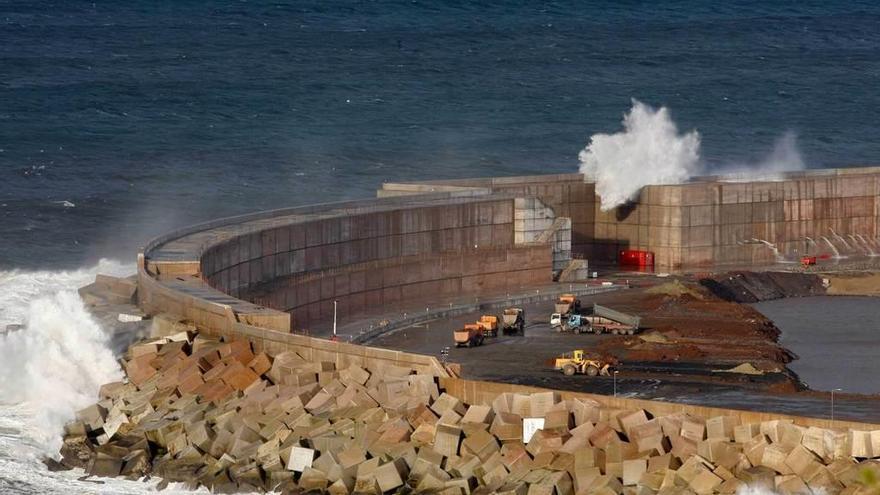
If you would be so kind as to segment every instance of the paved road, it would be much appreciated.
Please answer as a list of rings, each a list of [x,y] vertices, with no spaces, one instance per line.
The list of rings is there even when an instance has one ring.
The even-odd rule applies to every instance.
[[[609,395],[615,392],[623,396],[738,409],[757,410],[823,418],[830,416],[830,401],[827,397],[808,394],[782,395],[721,385],[688,382],[687,370],[670,368],[666,377],[654,369],[652,375],[663,379],[645,378],[641,372],[649,366],[626,362],[616,380],[610,377],[591,378],[583,376],[566,377],[550,367],[552,359],[560,353],[578,349],[591,350],[599,340],[608,337],[589,334],[576,335],[556,332],[549,327],[549,315],[552,311],[552,302],[525,305],[527,323],[525,336],[502,336],[487,340],[483,346],[471,348],[455,348],[452,337],[453,330],[478,318],[479,314],[473,313],[445,320],[436,320],[396,331],[373,340],[368,345],[432,355],[442,359],[441,351],[448,347],[448,360],[462,365],[462,375],[467,378],[520,384]],[[880,401],[873,399],[836,397],[834,414],[837,419],[880,423]],[[592,298],[583,297],[584,304],[592,304]]]

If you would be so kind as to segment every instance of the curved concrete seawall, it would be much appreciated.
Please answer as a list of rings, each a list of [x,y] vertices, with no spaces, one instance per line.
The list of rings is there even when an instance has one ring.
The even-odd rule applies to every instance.
[[[782,260],[797,261],[803,254],[839,256],[870,256],[880,252],[880,167],[852,167],[773,174],[766,177],[699,177],[682,184],[645,186],[635,201],[603,212],[594,185],[579,174],[447,180],[383,185],[380,196],[394,196],[452,189],[488,189],[496,193],[532,195],[571,220],[571,251],[593,262],[616,262],[618,252],[623,249],[647,250],[654,253],[656,267],[665,271],[725,265],[749,266],[774,263]]]
[[[275,210],[210,222],[175,231],[150,242],[138,256],[138,302],[147,314],[167,313],[192,322],[204,333],[251,341],[255,348],[273,355],[291,348],[310,360],[333,361],[340,369],[352,363],[380,370],[383,366],[401,366],[447,379],[447,385],[477,402],[486,400],[508,385],[483,384],[451,377],[448,369],[433,357],[343,343],[293,334],[330,321],[336,301],[339,315],[351,321],[376,308],[401,307],[445,296],[492,296],[550,284],[565,263],[576,264],[571,252],[587,253],[596,243],[595,197],[581,175],[566,175],[484,180],[442,185],[387,185],[380,193],[381,198]],[[703,417],[720,414],[718,409],[655,403],[660,410],[687,411]],[[825,420],[798,418],[801,425],[829,426]],[[624,399],[590,397],[618,408]],[[867,427],[838,421],[837,426]],[[627,232],[624,216],[619,232]],[[632,407],[645,407],[645,400]]]
[[[551,250],[547,243],[518,244],[514,243],[514,197],[499,195],[477,195],[464,199],[446,194],[439,198],[387,199],[276,211],[199,226],[156,240],[144,250],[143,271],[161,281],[163,286],[228,306],[239,319],[281,330],[307,329],[315,322],[331,318],[335,300],[340,316],[349,316],[373,308],[446,295],[503,292],[552,281]],[[221,316],[218,307],[198,307],[209,321]],[[148,292],[141,299],[148,308],[156,296]],[[178,310],[184,299],[171,297]],[[279,311],[291,315],[286,323]]]

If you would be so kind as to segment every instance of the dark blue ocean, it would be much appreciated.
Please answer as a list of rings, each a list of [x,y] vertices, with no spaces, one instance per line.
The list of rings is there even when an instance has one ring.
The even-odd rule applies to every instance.
[[[756,160],[786,131],[796,132],[801,153],[811,168],[880,162],[880,8],[876,2],[557,2],[449,3],[380,0],[369,2],[77,2],[0,1],[0,269],[80,267],[104,256],[132,261],[137,246],[152,235],[187,223],[260,209],[369,196],[384,181],[577,171],[577,155],[593,133],[617,131],[633,97],[655,106],[667,105],[681,130],[697,129],[702,134],[702,158],[709,164]]]

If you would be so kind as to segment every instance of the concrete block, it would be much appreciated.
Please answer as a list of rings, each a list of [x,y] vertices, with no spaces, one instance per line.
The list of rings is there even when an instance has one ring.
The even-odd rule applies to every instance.
[[[493,417],[493,413],[491,407],[487,406],[473,405],[468,407],[467,411],[461,419],[461,423],[481,423],[488,424],[492,423]]]
[[[729,441],[734,438],[734,430],[739,424],[739,419],[734,416],[717,416],[707,420],[706,425],[707,439],[723,439]]]
[[[444,392],[430,405],[430,409],[440,416],[441,416],[448,411],[452,411],[462,417],[467,411],[467,409],[461,400]]]
[[[696,493],[699,495],[707,495],[712,494],[715,489],[722,484],[723,480],[712,472],[708,470],[702,470],[691,480],[688,486]]]
[[[286,469],[293,471],[302,472],[311,467],[314,459],[315,451],[312,449],[296,446],[290,448],[289,459]]]
[[[373,473],[380,488],[384,493],[404,485],[403,484],[408,474],[408,468],[401,458],[396,460],[389,462],[378,467]]]
[[[259,376],[252,370],[237,360],[226,367],[220,377],[227,385],[236,390],[242,391],[248,388],[250,385],[259,380]],[[249,362],[254,358],[252,357],[247,361]]]
[[[436,432],[433,447],[435,451],[445,456],[450,457],[458,455],[459,444],[461,435],[460,428],[448,425],[438,424],[436,428]]]
[[[702,420],[688,415],[682,419],[680,436],[697,442],[702,441],[705,437],[705,422]]]
[[[533,417],[544,417],[558,401],[558,393],[550,391],[531,394],[529,402],[530,404],[530,415]]]
[[[786,462],[788,455],[787,451],[777,444],[772,444],[763,449],[763,454],[761,458],[760,465],[767,467],[774,470],[781,475],[788,475],[793,474],[793,472]]]
[[[636,459],[632,460],[625,460],[622,467],[623,471],[623,486],[634,486],[638,484],[643,474],[647,472],[647,460],[643,459]]]
[[[734,440],[736,443],[745,444],[752,440],[756,435],[760,434],[760,425],[755,423],[751,423],[734,426]]]

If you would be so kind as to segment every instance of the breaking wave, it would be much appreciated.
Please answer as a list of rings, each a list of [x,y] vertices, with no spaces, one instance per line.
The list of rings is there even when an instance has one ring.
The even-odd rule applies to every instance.
[[[0,336],[0,423],[0,493],[66,494],[71,493],[151,493],[156,491],[156,482],[147,483],[119,480],[79,481],[83,471],[51,472],[39,461],[45,456],[56,457],[61,444],[63,425],[75,416],[76,411],[94,402],[101,384],[118,379],[123,375],[109,346],[110,337],[86,310],[75,289],[92,282],[97,273],[124,276],[134,272],[134,266],[103,259],[97,266],[71,271],[0,271],[0,334],[10,325],[23,325]],[[190,493],[171,487],[171,493]]]
[[[110,337],[103,331],[85,309],[81,300],[74,291],[66,290],[37,298],[29,303],[23,329],[12,332],[0,338],[0,372],[5,378],[0,384],[0,401],[5,404],[24,404],[34,411],[29,430],[32,441],[42,455],[57,456],[64,424],[73,419],[75,411],[85,407],[97,399],[97,391],[101,384],[121,379],[121,370],[108,346]]]
[[[685,181],[698,171],[699,163],[700,135],[695,130],[681,135],[665,107],[657,109],[633,99],[631,109],[623,118],[623,131],[613,134],[594,134],[586,148],[580,152],[579,157],[581,163],[580,170],[587,178],[596,181],[596,192],[601,196],[601,209],[606,211],[625,203],[636,199],[642,187],[654,184],[675,184]]]
[[[700,134],[695,130],[682,134],[665,107],[655,108],[633,99],[630,111],[623,116],[623,131],[612,134],[599,133],[592,136],[588,145],[579,153],[580,171],[587,179],[596,182],[596,191],[601,199],[601,210],[607,211],[638,198],[641,188],[648,185],[675,184],[684,182],[695,176],[710,173],[700,160]],[[725,175],[722,179],[727,181],[766,180],[778,180],[784,172],[803,170],[807,167],[796,145],[797,137],[793,132],[787,132],[776,141],[773,149],[766,157],[753,163],[731,163],[713,167],[712,172]]]

